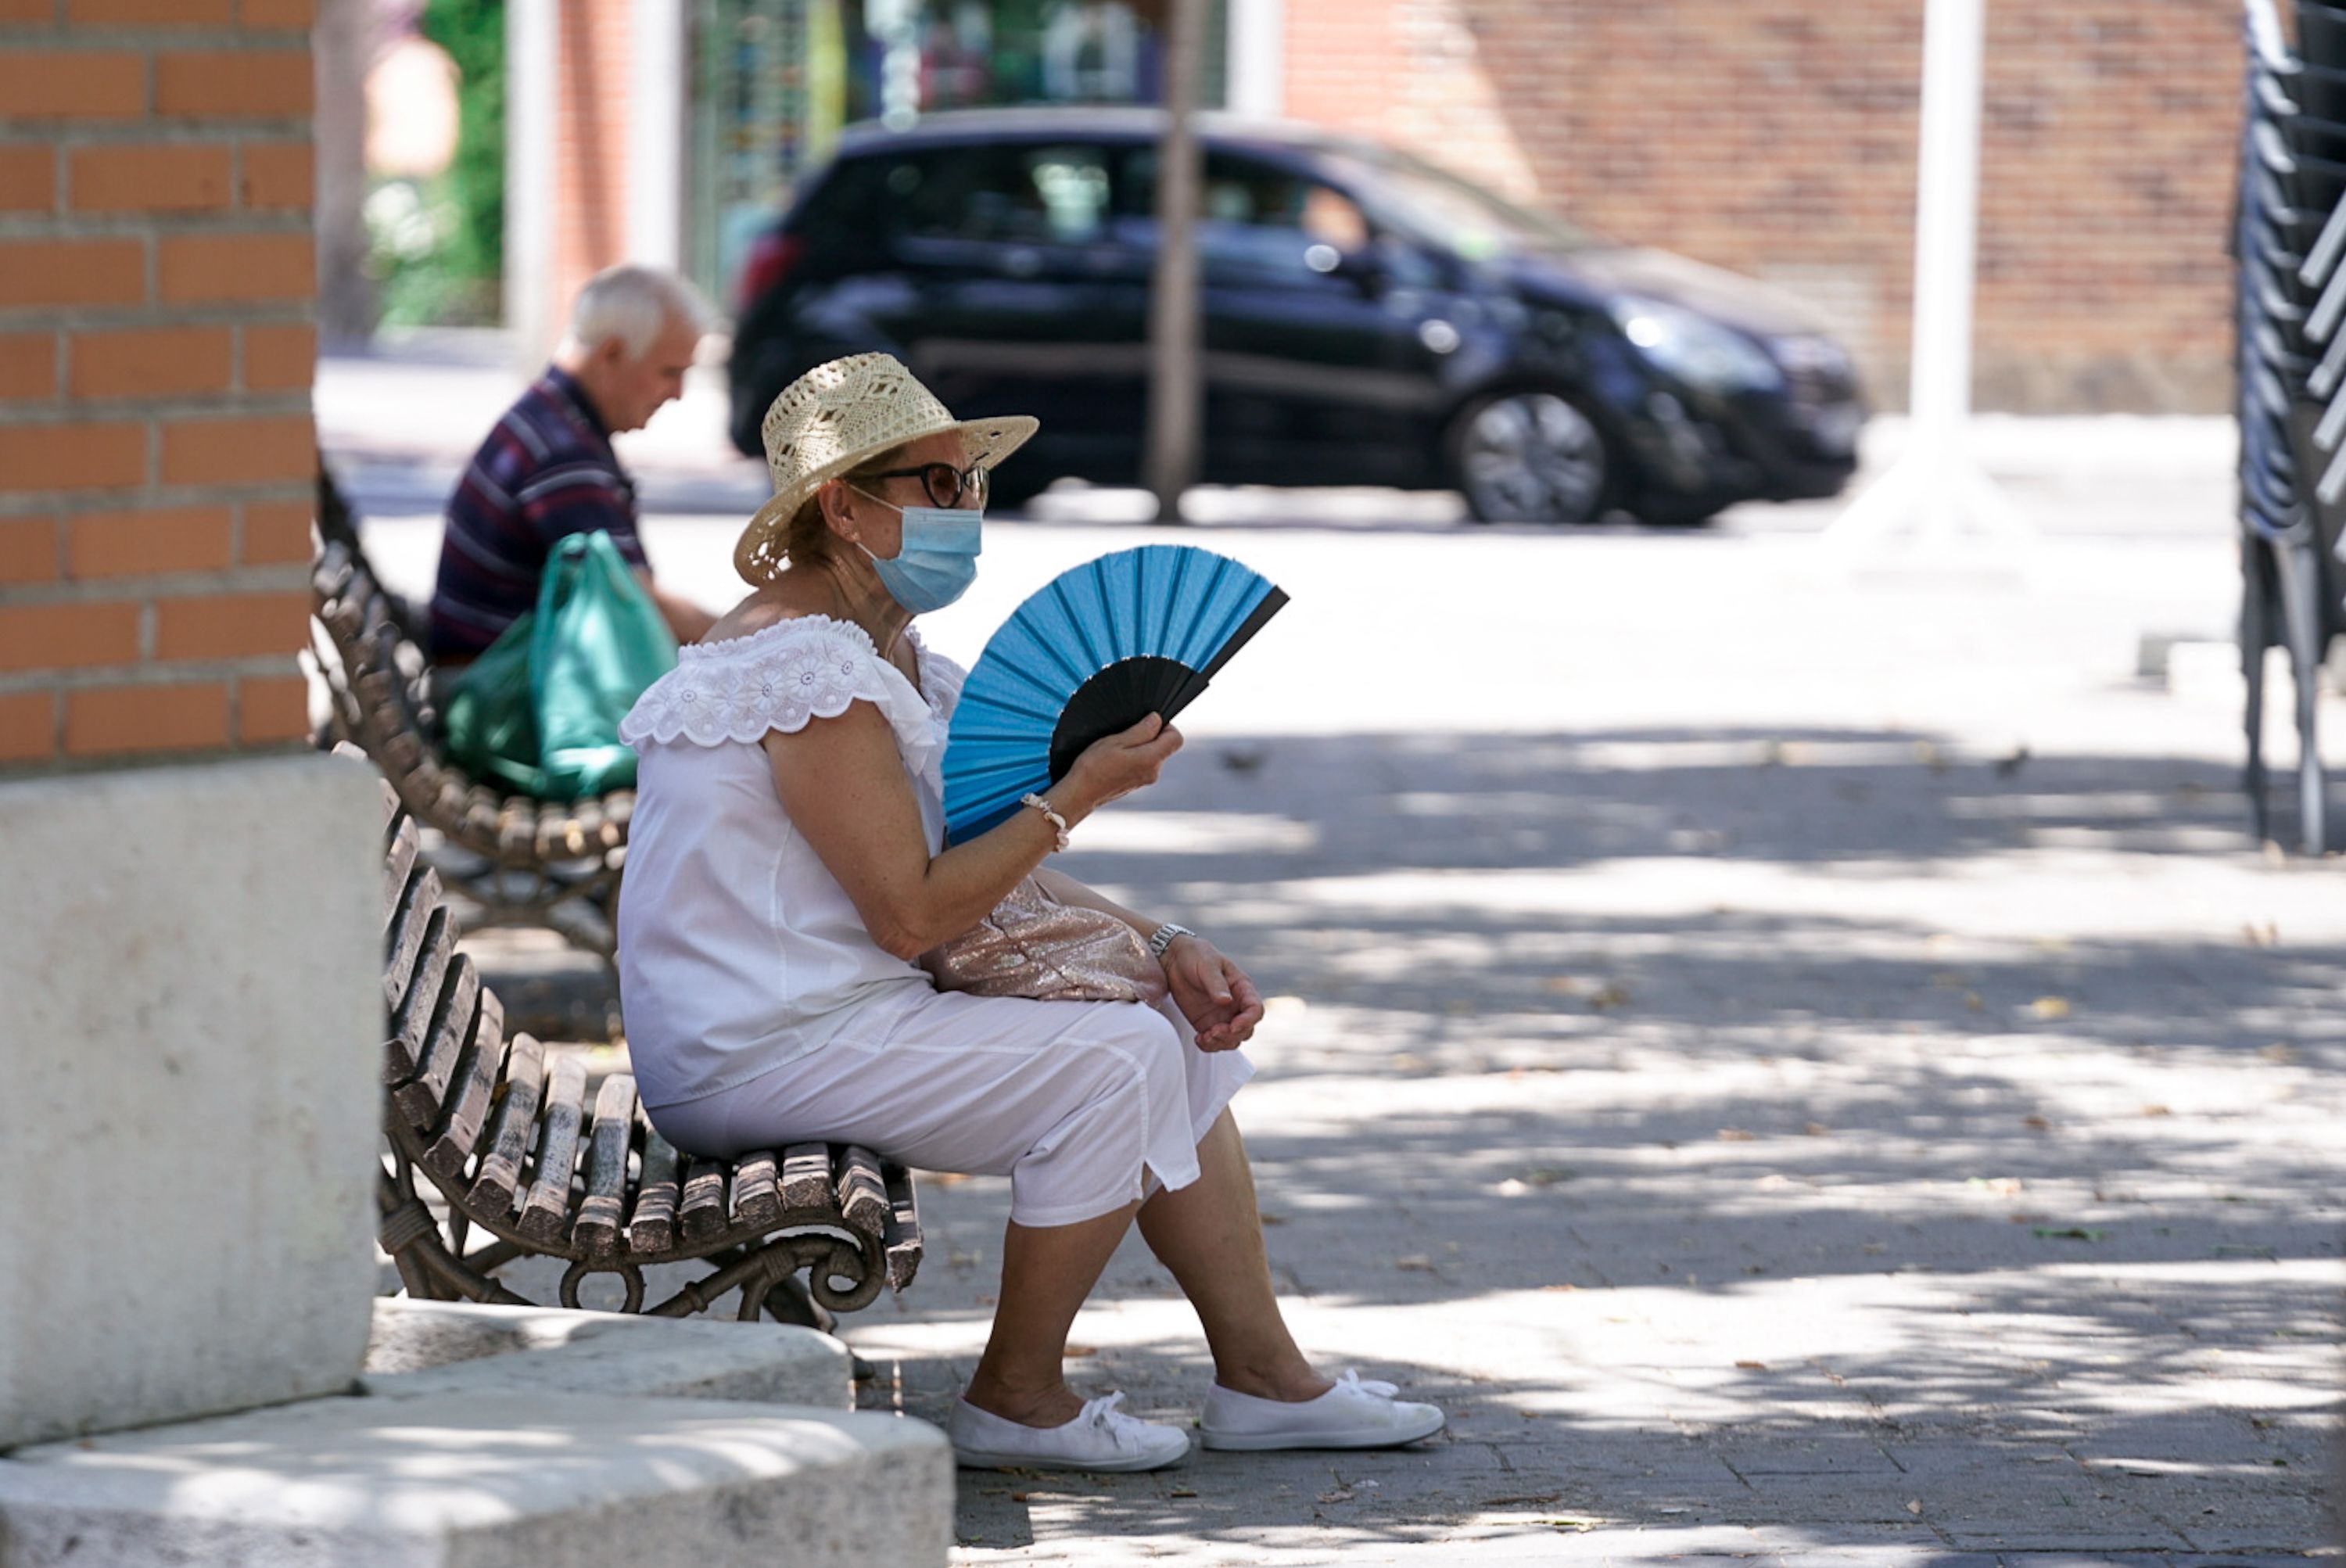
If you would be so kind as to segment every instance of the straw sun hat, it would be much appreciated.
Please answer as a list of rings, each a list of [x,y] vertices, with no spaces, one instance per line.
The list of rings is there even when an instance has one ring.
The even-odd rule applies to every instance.
[[[781,568],[787,526],[802,504],[823,484],[850,473],[896,446],[941,432],[959,434],[966,458],[993,465],[1014,452],[1035,433],[1039,422],[1023,414],[959,422],[898,360],[883,352],[868,352],[831,361],[801,375],[778,396],[762,420],[761,433],[775,493],[747,525],[735,549],[736,569],[751,584],[770,581]]]

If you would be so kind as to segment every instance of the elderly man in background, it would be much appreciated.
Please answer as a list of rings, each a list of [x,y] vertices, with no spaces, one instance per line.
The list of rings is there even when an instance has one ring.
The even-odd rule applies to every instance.
[[[554,361],[503,416],[477,451],[450,501],[430,618],[434,658],[446,667],[464,665],[485,650],[515,620],[535,608],[548,555],[565,536],[603,530],[631,565],[679,643],[696,641],[714,623],[712,615],[656,585],[640,542],[634,487],[615,455],[610,436],[643,427],[660,408],[678,398],[709,314],[691,286],[673,274],[646,267],[618,266],[597,273],[581,290]]]

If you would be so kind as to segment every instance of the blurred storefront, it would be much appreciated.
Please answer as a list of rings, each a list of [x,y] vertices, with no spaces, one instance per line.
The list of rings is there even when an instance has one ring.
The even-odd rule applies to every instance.
[[[567,300],[590,271],[625,258],[677,266],[725,304],[748,241],[785,205],[792,181],[821,161],[843,125],[866,118],[904,123],[921,115],[960,108],[1040,104],[1148,104],[1159,100],[1169,0],[512,0],[508,7],[509,138],[507,314],[533,351],[550,341]],[[1202,95],[1209,106],[1230,102],[1234,32],[1263,34],[1280,0],[1209,0]]]

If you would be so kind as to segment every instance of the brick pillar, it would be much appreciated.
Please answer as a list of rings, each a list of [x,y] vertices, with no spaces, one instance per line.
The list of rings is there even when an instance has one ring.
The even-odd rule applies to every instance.
[[[0,769],[21,771],[155,756],[282,748],[306,732],[306,696],[293,656],[305,641],[314,448],[310,394],[315,363],[310,0],[0,0]]]
[[[632,0],[566,0],[559,9],[552,294],[548,301],[554,335],[558,335],[577,291],[597,270],[628,260],[627,218],[630,83],[628,63],[633,42]]]

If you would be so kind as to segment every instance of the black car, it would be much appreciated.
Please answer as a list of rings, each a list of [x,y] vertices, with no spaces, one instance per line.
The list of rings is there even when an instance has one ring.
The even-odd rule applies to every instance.
[[[1482,520],[1588,521],[1620,507],[1654,522],[1693,522],[1740,500],[1831,496],[1850,478],[1863,410],[1848,356],[1798,304],[1766,286],[1665,252],[1610,243],[1514,205],[1410,155],[1305,126],[1198,117],[1205,180],[1199,222],[1206,406],[1199,479],[1207,483],[1456,487]],[[763,412],[790,379],[833,356],[877,349],[899,355],[957,414],[1035,413],[1043,431],[995,482],[996,504],[1015,504],[1060,476],[1131,484],[1141,472],[1157,137],[1164,121],[1156,110],[981,110],[929,117],[903,130],[856,127],[746,260],[730,375],[733,441],[755,455]]]

